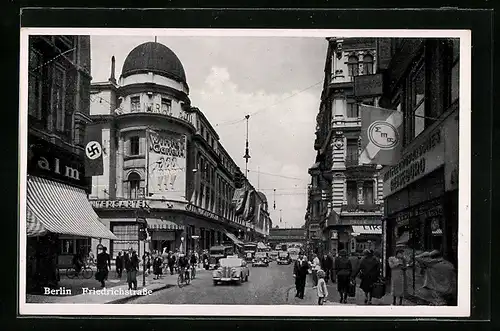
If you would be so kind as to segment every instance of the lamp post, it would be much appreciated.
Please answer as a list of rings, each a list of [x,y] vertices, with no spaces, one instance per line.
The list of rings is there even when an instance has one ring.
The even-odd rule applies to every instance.
[[[185,238],[183,236],[179,239],[181,239],[182,250],[181,251],[182,254],[185,254],[185,249],[184,245],[185,247],[184,242]]]

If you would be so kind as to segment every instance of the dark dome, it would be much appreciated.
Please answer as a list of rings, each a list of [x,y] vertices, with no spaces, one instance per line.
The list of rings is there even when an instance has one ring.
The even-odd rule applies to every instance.
[[[135,74],[140,73],[151,72],[173,79],[177,81],[186,83],[186,78],[184,69],[181,62],[174,52],[164,45],[156,42],[147,42],[135,47],[128,55],[124,62],[122,73],[122,77],[126,77]]]

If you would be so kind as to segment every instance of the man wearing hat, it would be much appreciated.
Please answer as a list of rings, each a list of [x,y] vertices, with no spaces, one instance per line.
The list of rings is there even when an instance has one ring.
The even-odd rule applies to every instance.
[[[107,252],[107,247],[103,247],[101,252],[97,256],[97,272],[95,277],[96,279],[97,280],[101,282],[101,287],[104,288],[105,286],[105,280],[107,279],[108,273],[111,268],[110,256]]]

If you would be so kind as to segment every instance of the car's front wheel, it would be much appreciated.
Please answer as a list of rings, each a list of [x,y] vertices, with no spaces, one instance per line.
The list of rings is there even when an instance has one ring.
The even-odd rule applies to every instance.
[[[219,283],[215,280],[213,282],[214,287],[215,286]]]
[[[244,281],[243,274],[240,274],[239,284],[240,283],[241,285]]]

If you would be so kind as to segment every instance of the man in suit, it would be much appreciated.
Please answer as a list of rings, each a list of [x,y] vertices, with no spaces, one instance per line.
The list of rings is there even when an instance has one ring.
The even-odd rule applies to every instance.
[[[295,281],[296,291],[296,297],[303,299],[304,297],[305,288],[306,282],[306,278],[308,273],[309,265],[308,261],[304,257],[303,252],[299,252],[299,258],[295,261],[294,268],[294,272],[293,270]]]
[[[333,265],[334,262],[332,257],[328,254],[325,252],[321,261],[321,267],[322,269],[325,273],[325,282],[328,283],[329,278],[332,277]]]

